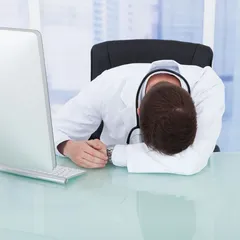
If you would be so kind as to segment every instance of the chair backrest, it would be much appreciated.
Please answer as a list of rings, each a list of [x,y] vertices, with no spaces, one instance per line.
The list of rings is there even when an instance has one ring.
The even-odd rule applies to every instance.
[[[92,47],[91,54],[91,80],[95,79],[99,75],[104,71],[118,66],[130,63],[150,63],[157,60],[170,59],[174,60],[182,64],[192,65],[196,65],[201,67],[210,66],[212,65],[213,55],[211,48],[200,44],[166,40],[148,40],[128,40],[110,41],[97,44]]]
[[[190,43],[177,41],[165,40],[151,40],[147,39],[143,40],[128,40],[110,41],[97,44],[92,47],[91,54],[91,80],[93,80],[99,75],[106,70],[122,65],[132,63],[150,63],[154,61],[159,60],[169,59],[174,60],[182,64],[191,65],[196,65],[202,67],[208,66],[212,66],[213,52],[210,47],[199,44]],[[91,139],[101,138],[100,137],[103,127],[103,122],[101,124],[95,133],[94,132],[90,138]],[[216,151],[220,151],[217,145],[218,150]]]

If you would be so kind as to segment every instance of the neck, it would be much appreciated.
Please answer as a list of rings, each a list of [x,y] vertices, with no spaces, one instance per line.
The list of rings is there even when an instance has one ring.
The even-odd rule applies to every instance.
[[[161,73],[159,74],[153,75],[148,81],[146,88],[146,92],[147,92],[155,85],[160,82],[168,82],[170,83],[178,86],[181,87],[181,83],[180,83],[179,79],[172,75],[165,73]]]

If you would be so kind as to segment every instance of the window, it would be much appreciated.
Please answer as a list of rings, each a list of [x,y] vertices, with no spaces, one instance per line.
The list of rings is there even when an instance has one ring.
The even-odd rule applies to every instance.
[[[216,13],[215,32],[214,55],[214,68],[223,81],[225,85],[226,93],[226,109],[224,117],[222,132],[219,141],[222,151],[240,151],[240,144],[238,143],[238,139],[240,135],[239,120],[240,122],[240,109],[238,105],[240,102],[239,94],[240,84],[240,71],[239,73],[240,65],[239,50],[238,43],[240,39],[240,29],[238,13],[240,8],[239,1],[235,0],[229,1],[224,0],[220,1],[216,1]]]
[[[166,39],[183,41],[192,42],[197,42],[202,43],[203,23],[204,0],[194,0],[196,1],[188,0],[181,1],[169,0],[157,0],[153,6],[154,24],[152,37],[160,39]]]
[[[41,29],[43,36],[45,50],[48,78],[50,89],[51,104],[61,104],[65,102],[70,98],[77,94],[81,87],[89,81],[90,71],[89,67],[90,65],[90,51],[92,44],[92,5],[91,1],[66,0],[40,0],[41,18],[41,22],[42,24]]]
[[[28,28],[29,24],[29,19],[28,4],[28,0],[0,0],[0,27],[7,27],[24,28]]]
[[[71,0],[67,1],[63,0],[40,0],[42,30],[44,42],[47,65],[51,99],[52,104],[62,104],[77,93],[90,79],[90,50],[93,45],[102,41],[118,39],[141,38],[150,38],[173,39],[197,42],[202,42],[202,36],[203,0],[197,0],[193,2],[190,0],[184,0],[184,3],[173,0],[141,0],[141,4],[138,0],[128,0],[122,1],[118,0],[86,1]]]

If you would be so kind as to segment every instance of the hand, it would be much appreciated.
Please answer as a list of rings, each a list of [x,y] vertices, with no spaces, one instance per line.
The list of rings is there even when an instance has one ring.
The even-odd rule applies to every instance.
[[[59,151],[64,155],[68,157],[76,164],[81,167],[88,168],[104,168],[107,163],[108,158],[107,155],[106,151],[106,147],[102,142],[98,140],[82,141],[71,141],[71,140],[66,142],[59,145]]]

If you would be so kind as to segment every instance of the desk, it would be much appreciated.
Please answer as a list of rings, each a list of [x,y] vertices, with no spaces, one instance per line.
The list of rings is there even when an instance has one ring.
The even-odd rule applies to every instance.
[[[202,172],[197,175],[189,177],[160,174],[128,174],[126,169],[114,167],[110,165],[101,170],[90,170],[84,175],[70,182],[65,186],[0,173],[0,240],[7,240],[89,240],[95,239],[126,240],[174,240],[228,240],[239,240],[240,236],[239,220],[240,216],[240,154],[231,153],[215,153],[211,159],[208,166]],[[72,163],[65,159],[59,159],[60,164],[72,167]]]

